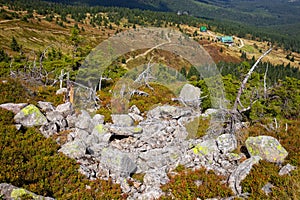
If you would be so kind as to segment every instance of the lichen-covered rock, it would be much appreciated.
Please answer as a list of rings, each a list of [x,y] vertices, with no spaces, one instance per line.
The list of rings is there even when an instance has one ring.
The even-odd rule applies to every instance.
[[[23,108],[20,112],[16,114],[14,118],[15,122],[27,127],[38,126],[44,125],[47,123],[47,119],[46,118],[40,111],[37,107],[31,104]]]
[[[62,146],[60,150],[59,148],[59,152],[61,152],[68,156],[68,157],[75,158],[79,158],[85,155],[86,151],[86,146],[81,140],[77,139],[74,139],[76,140],[67,143]]]
[[[278,163],[282,163],[286,157],[287,157],[288,153],[285,149],[278,141],[278,140],[270,136],[260,136],[256,137],[249,137],[246,141],[246,147],[248,151],[251,156],[259,156],[263,159],[269,162]]]
[[[0,186],[0,197],[1,197],[6,200],[11,200],[22,199],[22,196],[24,199],[25,195],[27,200],[30,196],[31,199],[40,200],[54,200],[54,198],[39,196],[41,195],[37,195],[29,191],[22,188],[19,188],[7,183],[1,183]]]
[[[129,115],[125,114],[113,114],[115,115],[111,115],[112,119],[114,125],[122,127],[129,127],[134,125],[134,121],[133,120]]]
[[[217,146],[216,141],[212,139],[204,141],[203,142],[197,145],[193,148],[193,152],[198,155],[204,155],[204,156],[212,154],[215,152],[218,152],[219,150]]]
[[[251,171],[253,165],[258,163],[261,158],[258,156],[254,156],[250,158],[241,163],[233,172],[230,176],[228,181],[229,185],[229,186],[236,195],[240,195],[242,192],[242,188],[240,184],[246,177],[250,172],[250,169]]]
[[[231,152],[237,148],[237,141],[235,135],[231,134],[225,134],[221,135],[216,139],[217,145],[220,151],[225,154],[226,153]]]

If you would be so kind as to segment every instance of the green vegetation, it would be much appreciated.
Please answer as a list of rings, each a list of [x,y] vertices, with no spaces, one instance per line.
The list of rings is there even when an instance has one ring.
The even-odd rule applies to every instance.
[[[297,199],[300,195],[300,171],[299,167],[300,163],[300,149],[299,145],[300,140],[299,136],[300,132],[299,128],[300,124],[299,117],[298,120],[283,120],[279,121],[279,128],[271,131],[269,131],[258,123],[255,124],[244,131],[243,136],[243,140],[250,136],[268,135],[277,138],[283,146],[289,153],[288,157],[283,165],[289,163],[295,166],[298,166],[296,170],[292,171],[291,175],[287,175],[279,176],[278,173],[280,168],[276,164],[267,162],[261,161],[259,165],[255,165],[251,172],[242,183],[243,188],[243,192],[247,192],[251,194],[250,199]],[[268,182],[274,185],[270,194],[266,195],[261,189]],[[261,121],[266,127],[274,123],[270,120]]]
[[[232,34],[261,41],[269,41],[276,45],[299,52],[300,43],[298,38],[284,36],[275,32],[263,31],[231,22],[220,22],[216,20],[202,19],[184,15],[179,16],[174,13],[157,12],[123,8],[109,7],[91,7],[84,5],[68,5],[29,0],[0,1],[0,5],[6,5],[10,10],[0,9],[0,19],[5,20],[30,29],[38,23],[46,23],[55,26],[59,34],[45,36],[45,40],[32,42],[32,49],[27,47],[21,37],[34,38],[36,33],[29,33],[23,30],[1,41],[0,54],[0,104],[9,102],[18,103],[30,103],[36,105],[39,100],[52,102],[57,105],[63,102],[63,95],[55,95],[57,84],[53,86],[44,86],[47,80],[43,79],[38,82],[30,80],[24,81],[22,74],[28,75],[33,65],[42,67],[48,74],[48,82],[58,78],[62,69],[70,73],[70,80],[75,80],[76,73],[95,73],[79,70],[81,64],[95,44],[105,38],[128,28],[137,28],[141,26],[175,27],[184,32],[183,24],[195,26],[204,25],[209,29],[226,34]],[[299,153],[300,101],[300,72],[298,68],[294,68],[289,65],[275,65],[261,62],[246,85],[241,101],[246,106],[252,105],[250,110],[243,114],[243,120],[251,123],[250,127],[239,134],[240,146],[248,136],[270,135],[278,139],[290,154],[285,162],[299,167],[292,174],[280,177],[278,173],[279,167],[271,163],[262,162],[253,168],[250,174],[243,182],[243,192],[251,193],[250,199],[297,199],[300,195],[299,175],[300,157]],[[34,128],[16,130],[13,124],[13,113],[0,109],[0,182],[8,182],[41,195],[50,196],[60,199],[122,199],[120,186],[104,180],[89,181],[78,171],[79,165],[73,160],[57,152],[59,147],[54,141],[56,137],[60,137],[62,142],[67,140],[68,131],[62,132],[53,138],[46,139]],[[187,199],[221,197],[226,197],[233,195],[224,182],[224,178],[204,169],[193,171],[180,166],[176,169],[177,175],[169,175],[171,182],[161,187],[167,194],[160,199]],[[100,99],[101,108],[95,112],[105,115],[105,122],[111,122],[111,113],[115,110],[122,111],[123,102],[114,102],[112,109],[112,91],[116,82],[130,69],[135,65],[126,64],[127,54],[119,58],[106,69],[102,77],[112,78],[102,82],[101,89],[98,93]],[[241,51],[243,62],[239,63],[229,63],[223,62],[217,63],[222,75],[227,100],[230,108],[234,102],[240,82],[254,63],[256,58],[248,60],[246,52]],[[169,100],[175,96],[169,89],[161,85],[150,83],[153,90],[145,86],[137,88],[149,94],[148,97],[135,95],[130,99],[129,106],[136,105],[144,114],[154,106],[166,104],[177,105]],[[194,85],[201,88],[203,98],[201,107],[204,111],[211,107],[210,94],[207,86],[195,67],[182,64],[176,62],[172,68],[176,69]],[[200,138],[205,134],[211,119],[199,118],[185,125],[190,134],[188,138]],[[107,35],[95,40],[84,34],[89,31],[93,35],[95,30],[104,31]],[[275,186],[272,193],[267,196],[260,190],[268,181]],[[61,40],[62,45],[50,45],[47,51],[40,50],[52,42]],[[164,59],[176,60],[165,52],[156,51],[154,53],[163,55]],[[143,183],[144,174],[134,174],[133,178]],[[255,47],[246,46],[242,49],[248,52],[257,51]],[[274,117],[281,125],[275,130],[273,122]],[[294,63],[295,57],[290,53],[285,57]],[[268,66],[266,79],[267,91],[264,91],[264,76]],[[14,76],[21,79],[7,78],[12,76],[12,71],[20,73]],[[267,18],[265,22],[271,18],[264,11],[259,11]],[[84,30],[90,26],[96,29],[90,30]],[[209,13],[212,7],[205,7]],[[218,50],[226,53],[226,48]],[[213,1],[218,4],[222,1]],[[40,31],[44,31],[42,26]]]
[[[203,168],[193,171],[189,169],[186,169],[180,165],[177,169],[178,174],[174,176],[169,175],[170,182],[163,186],[162,187],[162,191],[166,192],[166,196],[162,196],[160,199],[164,200],[165,199],[193,199],[200,198],[202,199],[220,197],[228,197],[232,195],[232,191],[225,184],[220,182],[224,181],[224,177],[216,175],[213,171],[207,171]]]
[[[79,165],[74,160],[67,157],[62,154],[58,154],[57,151],[59,147],[52,139],[47,139],[34,128],[24,129],[17,131],[13,124],[13,114],[0,108],[0,150],[0,158],[2,161],[0,167],[0,181],[1,183],[5,182],[10,183],[18,187],[22,187],[34,193],[46,196],[51,196],[60,199],[122,199],[121,191],[118,185],[114,185],[111,181],[95,180],[97,181],[88,181],[83,175],[78,172]],[[86,185],[90,186],[92,188],[87,190]]]

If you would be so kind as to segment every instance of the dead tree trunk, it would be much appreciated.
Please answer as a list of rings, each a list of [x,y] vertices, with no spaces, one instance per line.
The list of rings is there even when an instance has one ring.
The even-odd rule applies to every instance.
[[[257,66],[258,64],[261,60],[261,59],[271,52],[273,48],[271,46],[271,48],[267,50],[264,54],[259,57],[259,58],[251,68],[244,79],[239,89],[234,105],[232,110],[235,111],[239,110],[238,109],[238,105],[240,105],[242,108],[243,106],[241,103],[240,99],[243,92],[245,88],[247,82],[253,72]]]

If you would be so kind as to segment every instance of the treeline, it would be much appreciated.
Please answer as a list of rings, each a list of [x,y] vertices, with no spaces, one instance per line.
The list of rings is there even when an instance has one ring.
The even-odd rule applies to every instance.
[[[204,18],[198,18],[186,15],[179,16],[174,13],[149,11],[147,10],[133,9],[113,7],[93,6],[83,5],[71,5],[59,3],[51,3],[38,0],[37,1],[29,0],[12,0],[8,1],[4,0],[0,0],[0,5],[7,5],[10,9],[22,11],[27,10],[28,12],[27,18],[33,17],[32,13],[35,11],[39,14],[46,16],[46,20],[51,21],[54,19],[54,14],[59,14],[61,19],[58,23],[63,26],[63,23],[68,23],[67,16],[69,16],[77,22],[85,23],[85,19],[89,18],[92,26],[101,25],[107,27],[111,27],[110,24],[113,23],[119,25],[123,18],[128,20],[127,26],[133,26],[137,25],[144,26],[153,26],[158,27],[173,26],[177,26],[181,24],[185,24],[196,27],[202,25],[206,25],[213,30],[224,34],[233,35],[237,35],[238,37],[247,38],[260,41],[268,41],[284,48],[285,49],[300,53],[300,38],[287,35],[280,34],[280,31],[276,32],[241,24],[236,22],[222,20],[222,21]],[[99,15],[99,13],[108,13],[105,16]],[[88,12],[90,15],[86,16]]]

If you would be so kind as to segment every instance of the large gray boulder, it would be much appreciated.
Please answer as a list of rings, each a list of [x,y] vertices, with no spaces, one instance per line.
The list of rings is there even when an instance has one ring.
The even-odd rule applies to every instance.
[[[185,84],[182,89],[180,93],[179,97],[186,105],[197,108],[199,107],[201,102],[200,99],[201,92],[200,88],[194,86],[190,84]]]
[[[60,152],[64,153],[66,155],[71,158],[79,158],[84,156],[86,152],[86,146],[84,142],[78,139],[74,139],[76,140],[67,143],[63,145],[59,151]]]
[[[236,195],[238,195],[242,194],[242,188],[240,184],[246,177],[250,172],[250,169],[251,171],[253,165],[258,163],[261,159],[259,156],[254,156],[250,158],[241,163],[233,172],[230,176],[228,180],[229,186]]]
[[[11,200],[22,199],[26,194],[26,197],[29,197],[32,199],[39,200],[54,200],[54,198],[37,195],[29,191],[22,188],[19,188],[7,183],[1,183],[0,186],[0,197],[1,197],[6,200]],[[25,198],[27,199],[29,198]]]
[[[14,118],[15,122],[27,127],[39,126],[47,124],[47,120],[46,118],[40,111],[37,107],[31,104],[22,109],[19,113],[16,114]]]
[[[26,105],[27,107],[28,103],[4,103],[6,104],[1,104],[0,107],[1,108],[8,110],[14,113],[15,114],[16,114],[22,110],[20,109],[23,109]]]
[[[129,115],[125,114],[113,114],[115,115],[111,115],[112,119],[114,125],[122,127],[129,127],[134,125],[134,121],[133,120]]]
[[[116,149],[108,148],[104,148],[101,153],[101,156],[100,163],[106,167],[112,172],[122,177],[127,177],[131,174],[135,172],[137,168],[136,164],[131,160],[127,154],[120,151]]]
[[[279,142],[278,140],[270,136],[260,136],[256,137],[249,137],[246,141],[246,147],[248,151],[251,156],[259,156],[263,159],[269,162],[278,163],[282,163],[286,157],[287,157],[288,153],[285,149]]]

